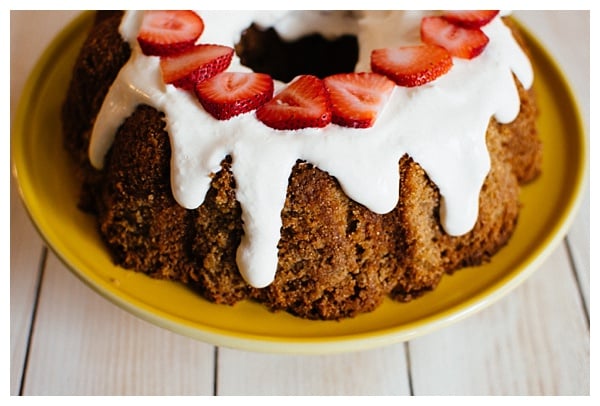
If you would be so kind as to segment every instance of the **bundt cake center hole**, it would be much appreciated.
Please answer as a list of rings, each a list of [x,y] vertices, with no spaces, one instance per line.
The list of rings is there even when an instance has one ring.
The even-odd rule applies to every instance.
[[[358,42],[356,36],[346,35],[330,40],[319,34],[308,35],[293,41],[284,41],[273,28],[261,29],[255,23],[242,32],[240,40],[235,46],[236,53],[240,58],[242,64],[256,72],[266,73],[277,80],[288,82],[300,74],[310,74],[321,78],[338,73],[353,72],[358,59]]]

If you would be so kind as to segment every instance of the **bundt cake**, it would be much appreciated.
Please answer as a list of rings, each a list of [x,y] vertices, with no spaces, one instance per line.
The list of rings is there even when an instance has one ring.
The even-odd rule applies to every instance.
[[[488,261],[510,238],[519,216],[519,187],[540,173],[542,148],[535,127],[537,108],[531,87],[533,76],[525,45],[512,21],[496,11],[460,12],[340,11],[251,12],[132,11],[99,13],[76,61],[62,112],[65,146],[73,158],[82,185],[79,206],[97,217],[99,232],[116,264],[154,277],[183,282],[209,300],[223,305],[251,299],[308,319],[342,319],[376,309],[386,296],[406,302],[434,289],[444,274]]]

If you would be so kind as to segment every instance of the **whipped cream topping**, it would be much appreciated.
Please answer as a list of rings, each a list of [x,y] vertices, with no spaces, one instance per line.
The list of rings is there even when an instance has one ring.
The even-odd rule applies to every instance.
[[[480,189],[491,166],[485,140],[486,131],[491,117],[502,123],[512,122],[519,113],[520,102],[512,72],[527,89],[533,82],[533,71],[528,59],[498,16],[482,29],[491,40],[483,53],[472,60],[454,59],[454,65],[450,72],[434,81],[416,88],[395,87],[389,100],[372,128],[352,129],[331,124],[322,129],[274,130],[257,120],[253,111],[222,121],[217,120],[204,110],[193,94],[163,83],[158,57],[143,55],[136,40],[142,18],[142,12],[129,11],[125,14],[120,27],[121,36],[131,45],[132,57],[121,70],[108,93],[94,125],[89,152],[91,163],[100,170],[118,128],[139,104],[146,104],[164,112],[172,150],[171,181],[174,198],[185,208],[194,209],[201,205],[210,186],[211,174],[220,170],[220,163],[228,155],[232,155],[232,169],[236,182],[236,198],[241,203],[244,233],[237,255],[238,268],[246,281],[254,287],[266,287],[274,278],[278,261],[277,245],[280,237],[281,217],[291,170],[298,159],[306,161],[336,177],[345,193],[374,212],[383,214],[395,209],[399,195],[399,159],[406,153],[422,166],[441,193],[441,222],[449,235],[461,235],[471,230],[477,220]],[[412,11],[317,12],[289,11],[226,12],[201,11],[206,28],[198,42],[232,45],[238,42],[242,31],[254,22],[263,27],[274,27],[282,37],[291,40],[326,28],[324,35],[331,37],[347,34],[357,35],[360,57],[355,71],[370,71],[370,50],[387,47],[418,44],[421,18],[432,13]],[[251,71],[235,55],[228,71]],[[285,84],[276,81],[276,92]]]

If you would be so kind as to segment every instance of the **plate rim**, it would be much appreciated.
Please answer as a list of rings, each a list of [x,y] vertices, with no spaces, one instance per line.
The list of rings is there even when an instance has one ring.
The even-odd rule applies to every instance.
[[[40,75],[48,66],[54,56],[60,53],[60,46],[75,33],[91,23],[94,14],[88,11],[77,16],[55,36],[37,61],[27,78],[18,103],[11,130],[11,168],[21,200],[32,223],[47,245],[70,271],[97,293],[128,312],[155,325],[192,338],[214,345],[246,350],[273,353],[295,353],[314,354],[335,353],[369,349],[416,338],[454,323],[476,313],[502,298],[534,273],[556,248],[570,227],[579,209],[589,177],[588,143],[579,105],[567,78],[560,67],[537,38],[513,17],[527,41],[550,64],[544,69],[551,69],[561,80],[561,84],[568,96],[566,103],[572,106],[579,144],[579,153],[582,159],[578,163],[574,193],[569,198],[564,211],[540,244],[536,246],[535,252],[528,256],[520,272],[508,275],[464,301],[443,311],[400,326],[339,336],[313,337],[286,337],[270,335],[263,335],[226,330],[205,324],[201,326],[159,309],[153,308],[135,298],[123,299],[126,295],[103,289],[91,277],[80,270],[62,253],[55,248],[45,229],[39,223],[38,214],[29,201],[29,193],[21,180],[21,170],[25,164],[14,157],[20,157],[18,143],[14,142],[15,134],[23,133],[27,110],[34,92],[39,85]]]

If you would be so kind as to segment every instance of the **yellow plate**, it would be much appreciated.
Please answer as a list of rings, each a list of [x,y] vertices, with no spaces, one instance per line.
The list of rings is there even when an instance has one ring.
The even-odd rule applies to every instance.
[[[542,177],[522,191],[523,208],[515,234],[506,247],[488,265],[463,270],[445,278],[435,291],[411,303],[403,304],[388,300],[374,312],[340,322],[308,321],[283,313],[272,313],[257,303],[243,302],[232,307],[212,304],[177,283],[160,281],[114,266],[96,231],[94,219],[76,209],[78,189],[69,160],[62,146],[60,110],[70,77],[72,66],[92,20],[92,14],[86,13],[74,20],[50,45],[37,64],[26,84],[13,125],[12,152],[15,172],[25,205],[35,225],[47,243],[72,271],[87,284],[117,305],[154,324],[212,344],[256,351],[296,353],[330,353],[370,348],[410,339],[450,324],[472,314],[499,299],[528,277],[552,251],[564,236],[577,208],[586,176],[586,140],[575,101],[563,76],[551,58],[531,35],[525,33],[532,48],[536,79],[535,86],[540,104],[539,130],[544,143],[545,156]]]

